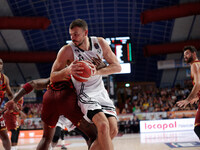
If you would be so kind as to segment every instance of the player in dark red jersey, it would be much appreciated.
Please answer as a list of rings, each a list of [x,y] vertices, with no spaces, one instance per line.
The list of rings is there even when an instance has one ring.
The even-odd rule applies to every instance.
[[[86,135],[89,137],[89,141],[87,141],[87,143],[89,147],[96,138],[96,134],[97,135],[95,126],[89,123],[84,119],[83,120],[83,115],[80,109],[77,104],[76,95],[75,91],[72,84],[70,80],[69,81],[65,81],[58,83],[54,83],[49,84],[50,81],[49,78],[45,78],[47,79],[41,79],[33,80],[25,84],[18,92],[14,97],[13,100],[9,101],[6,105],[6,106],[10,106],[10,110],[11,109],[17,110],[16,103],[21,97],[30,92],[34,89],[38,89],[37,90],[46,88],[48,84],[48,86],[47,90],[45,93],[43,97],[43,106],[42,113],[41,117],[44,123],[44,130],[43,137],[38,145],[37,149],[39,149],[43,150],[48,149],[49,145],[51,142],[55,131],[54,127],[55,127],[57,122],[60,115],[64,115],[67,118],[80,130]]]
[[[3,114],[0,114],[0,137],[2,141],[3,146],[5,150],[10,150],[11,148],[11,146],[8,135],[7,130],[3,116]]]
[[[185,108],[189,103],[192,104],[198,101],[200,97],[200,61],[198,59],[197,55],[197,51],[195,47],[193,46],[188,46],[184,47],[184,59],[187,64],[190,64],[191,68],[191,76],[193,84],[194,85],[191,91],[191,92],[188,97],[184,100],[178,101],[177,104],[179,107],[183,107]],[[195,120],[195,126],[194,130],[196,134],[199,138],[200,140],[200,104],[199,102]]]
[[[5,105],[5,109],[8,109],[5,112],[3,118],[4,116],[6,126],[8,131],[11,131],[11,149],[15,150],[18,142],[18,140],[20,129],[21,121],[20,117],[21,118],[25,119],[26,117],[26,115],[20,110],[22,110],[23,102],[23,98],[21,98],[17,103],[17,111],[13,110],[15,109],[9,108],[8,107],[10,106]]]
[[[4,99],[5,95],[6,92],[8,99],[12,99],[13,97],[9,83],[9,78],[4,74],[3,74],[2,70],[3,72],[3,62],[1,58],[0,61],[0,105],[1,105]],[[0,137],[2,141],[3,146],[5,150],[10,150],[11,148],[11,147],[5,124],[4,117],[3,119],[3,115],[4,114],[0,113]]]

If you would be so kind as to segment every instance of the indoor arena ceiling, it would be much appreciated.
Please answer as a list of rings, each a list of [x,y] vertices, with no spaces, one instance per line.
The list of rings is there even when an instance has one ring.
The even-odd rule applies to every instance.
[[[149,42],[150,39],[152,43],[160,43],[169,41],[171,34],[173,20],[159,22],[143,25],[140,22],[140,17],[141,13],[145,10],[152,9],[174,5],[180,2],[176,0],[122,0],[77,0],[38,0],[34,1],[30,0],[9,0],[9,4],[14,16],[44,16],[48,18],[51,22],[50,26],[45,30],[23,30],[23,34],[29,47],[29,49],[34,51],[41,50],[59,50],[65,43],[65,41],[70,39],[68,32],[68,28],[71,21],[77,18],[81,18],[86,20],[88,24],[89,28],[89,35],[93,35],[105,37],[124,36],[131,36],[136,45],[135,46],[140,49],[144,44]]]
[[[13,16],[21,16],[26,17],[41,16],[49,18],[51,22],[50,26],[44,30],[21,30],[29,51],[58,51],[70,38],[68,31],[68,28],[71,21],[77,18],[81,18],[87,21],[89,28],[89,35],[92,35],[104,37],[130,36],[133,44],[134,63],[133,67],[133,72],[130,77],[131,79],[134,75],[135,80],[151,80],[160,75],[157,71],[156,63],[158,59],[164,59],[166,56],[155,56],[146,58],[143,54],[143,47],[148,44],[158,44],[170,42],[172,38],[172,32],[175,19],[154,22],[143,25],[140,19],[141,12],[147,10],[159,8],[176,5],[180,3],[180,0],[9,0],[7,1]],[[49,75],[49,64],[37,64],[38,69],[41,77],[45,77]],[[7,51],[20,51],[14,46],[8,44]],[[5,13],[4,16],[11,16]],[[182,0],[181,2],[191,2]],[[3,39],[7,39],[4,36]],[[139,68],[143,67],[143,69]]]

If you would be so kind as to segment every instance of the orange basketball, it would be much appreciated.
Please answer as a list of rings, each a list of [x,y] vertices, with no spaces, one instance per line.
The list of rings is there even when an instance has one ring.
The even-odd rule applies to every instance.
[[[85,68],[81,71],[84,71],[82,73],[74,74],[73,75],[73,76],[76,80],[80,82],[84,82],[88,81],[88,80],[91,76],[93,74],[94,68],[93,69],[90,65],[90,62],[86,61],[78,61],[76,62],[81,64],[81,67]]]

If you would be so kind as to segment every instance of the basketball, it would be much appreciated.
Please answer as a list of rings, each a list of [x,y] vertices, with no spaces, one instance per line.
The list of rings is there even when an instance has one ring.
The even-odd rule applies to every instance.
[[[93,69],[90,65],[90,62],[86,61],[78,61],[76,62],[81,64],[81,67],[85,68],[82,70],[81,69],[82,73],[74,74],[72,75],[76,80],[80,82],[84,82],[88,81],[88,80],[91,76],[93,74],[94,68]]]

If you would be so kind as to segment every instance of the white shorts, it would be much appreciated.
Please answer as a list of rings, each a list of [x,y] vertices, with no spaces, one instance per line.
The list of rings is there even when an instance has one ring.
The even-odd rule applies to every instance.
[[[105,114],[111,115],[117,118],[115,107],[112,100],[110,99],[108,94],[106,90],[104,91],[102,91],[94,95],[94,94],[91,96],[89,96],[85,93],[84,92],[79,94],[78,97],[78,104],[82,111],[84,115],[84,117],[87,121],[91,122],[91,121],[87,116],[88,111],[90,110],[94,110],[101,109],[104,113]]]
[[[56,125],[57,126],[61,127],[63,129],[67,128],[67,129],[69,132],[73,130],[75,130],[73,129],[77,127],[73,125],[71,121],[64,117],[64,115],[60,115],[62,116],[59,116],[59,119]]]

